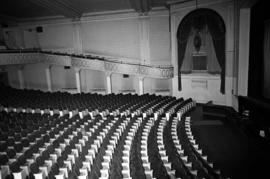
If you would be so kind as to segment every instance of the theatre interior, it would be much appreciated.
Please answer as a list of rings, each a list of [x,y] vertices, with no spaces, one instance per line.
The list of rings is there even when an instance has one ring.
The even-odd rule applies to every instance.
[[[177,179],[257,179],[270,178],[270,13],[267,1],[259,0],[7,0],[0,3],[0,179]]]

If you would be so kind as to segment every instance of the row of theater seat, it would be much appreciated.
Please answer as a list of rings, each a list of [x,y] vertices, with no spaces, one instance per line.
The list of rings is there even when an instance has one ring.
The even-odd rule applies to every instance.
[[[185,138],[189,139],[188,140],[192,151],[195,156],[195,158],[198,158],[198,163],[201,169],[201,174],[205,176],[208,175],[214,176],[216,178],[220,177],[221,171],[215,167],[214,166],[214,165],[209,159],[207,156],[199,146],[199,145],[196,141],[195,137],[192,133],[191,129],[191,125],[190,121],[191,121],[190,117],[186,117],[184,121],[185,125]]]
[[[0,91],[1,95],[0,97],[1,105],[3,106],[15,108],[19,110],[25,109],[26,110],[33,109],[46,110],[71,111],[75,110],[82,111],[86,110],[91,111],[97,110],[100,111],[114,111],[117,109],[121,111],[125,111],[128,107],[135,108],[151,101],[155,101],[160,100],[165,98],[169,99],[173,97],[164,97],[146,94],[141,96],[128,94],[116,94],[104,95],[87,93],[73,94],[57,92],[52,93],[48,92],[44,92],[37,90],[19,90],[7,87],[0,87]]]
[[[45,105],[45,108],[41,108],[44,104],[36,103],[36,108],[28,108],[3,105],[0,109],[1,138],[0,151],[1,178],[9,179],[42,178],[56,179],[75,178],[85,179],[90,178],[160,178],[222,178],[220,174],[213,169],[211,174],[211,164],[201,162],[206,156],[200,156],[200,151],[190,145],[188,123],[183,123],[185,116],[189,110],[195,107],[195,103],[190,99],[185,100],[171,97],[162,97],[146,95],[142,96],[122,95],[110,95],[97,97],[101,99],[107,97],[117,104],[121,104],[120,108],[116,105],[108,110],[106,104],[101,104],[99,109],[81,107],[68,110],[52,109]],[[46,93],[46,96],[40,92],[34,91],[51,99],[56,94]],[[16,91],[16,94],[32,93],[32,90]],[[69,97],[80,102],[76,94]],[[15,95],[14,99],[19,101],[25,99]],[[93,94],[83,94],[88,97]],[[202,165],[196,165],[199,161]],[[200,172],[205,169],[205,173]],[[91,103],[100,103],[95,101]]]
[[[180,109],[180,114],[182,119],[181,121],[174,119],[172,123],[172,135],[176,137],[173,138],[182,139],[176,143],[180,143],[182,148],[182,154],[187,157],[183,160],[186,161],[188,165],[185,165],[189,168],[190,172],[201,178],[223,178],[221,174],[221,171],[214,166],[214,165],[203,151],[196,142],[195,137],[192,135],[190,121],[191,118],[184,115],[186,111],[182,109],[181,111]]]

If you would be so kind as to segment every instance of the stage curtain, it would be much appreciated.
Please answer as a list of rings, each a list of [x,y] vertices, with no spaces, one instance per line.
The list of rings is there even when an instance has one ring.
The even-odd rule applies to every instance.
[[[209,73],[214,74],[220,74],[221,72],[221,68],[218,62],[216,54],[213,43],[213,40],[210,33],[208,29],[208,28],[207,24],[205,27],[206,27],[204,31],[205,43],[205,49],[207,56],[207,69]]]
[[[214,47],[212,38],[207,26],[206,24],[203,29],[200,32],[201,39],[202,41],[202,45],[201,49],[198,53],[202,53],[207,55],[207,71],[212,74],[219,74],[221,73],[221,69],[219,63],[218,63]],[[188,74],[192,72],[193,66],[193,54],[196,53],[197,53],[195,49],[194,44],[195,31],[193,27],[191,31],[192,32],[190,32],[186,47],[185,54],[181,69],[181,73],[186,74]]]
[[[189,36],[188,40],[187,41],[185,53],[183,61],[181,68],[181,73],[187,74],[192,72],[192,64],[193,60],[192,62],[193,53],[195,50],[193,43],[193,40],[195,35],[194,30],[191,30]]]
[[[264,80],[263,91],[264,97],[269,98],[270,98],[270,20],[269,20],[265,22],[264,35],[264,66]]]

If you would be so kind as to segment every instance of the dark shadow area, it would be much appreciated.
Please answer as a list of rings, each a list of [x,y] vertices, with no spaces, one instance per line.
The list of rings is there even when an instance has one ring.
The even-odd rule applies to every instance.
[[[223,120],[219,120],[218,119],[219,123],[215,122],[210,122],[207,124],[200,122],[203,121],[212,121],[203,116],[203,111],[201,106],[199,106],[191,113],[192,119],[192,130],[196,139],[203,150],[208,157],[210,161],[212,161],[217,168],[221,169],[222,174],[226,177],[229,177],[234,179],[245,178],[269,178],[270,176],[269,172],[270,167],[269,162],[270,157],[269,152],[269,147],[265,144],[261,143],[251,136],[249,136],[242,130],[233,123],[232,123],[231,119],[227,118]]]

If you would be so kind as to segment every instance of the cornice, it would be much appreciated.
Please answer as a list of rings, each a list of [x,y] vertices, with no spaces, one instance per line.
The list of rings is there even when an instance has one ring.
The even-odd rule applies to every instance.
[[[53,16],[39,17],[31,18],[17,19],[19,26],[26,26],[24,27],[43,25],[43,26],[50,25],[55,25],[80,23],[96,21],[110,21],[114,20],[133,19],[137,19],[141,17],[141,15],[133,10],[134,9],[127,9],[125,10],[112,11],[96,12],[88,13],[84,13],[80,19],[75,20],[71,18],[67,18],[63,16]],[[164,7],[156,7],[151,10],[148,15],[145,16],[149,17],[152,17],[169,16],[169,11]]]

